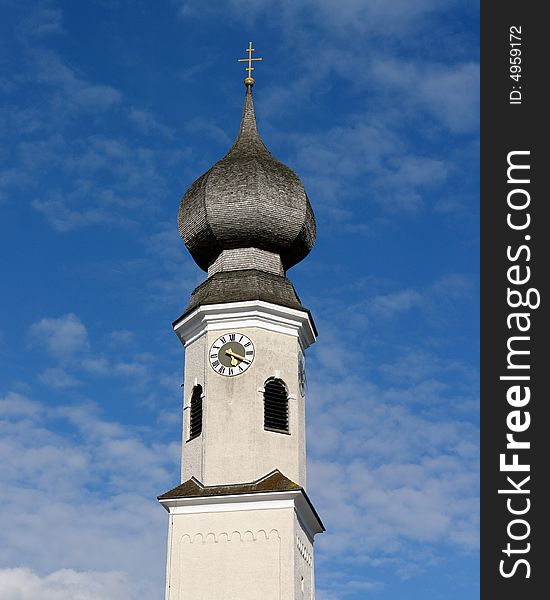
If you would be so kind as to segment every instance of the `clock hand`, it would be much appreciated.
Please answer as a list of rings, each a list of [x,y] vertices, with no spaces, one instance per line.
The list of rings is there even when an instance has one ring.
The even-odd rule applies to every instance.
[[[250,361],[245,358],[245,357],[238,354],[229,348],[229,349],[225,351],[225,353],[233,358],[239,359],[241,361],[249,363]]]

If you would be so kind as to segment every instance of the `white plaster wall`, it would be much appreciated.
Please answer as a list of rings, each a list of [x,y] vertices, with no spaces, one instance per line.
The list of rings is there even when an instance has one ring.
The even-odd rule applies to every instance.
[[[184,381],[184,398],[182,444],[182,481],[189,479],[188,473],[192,473],[198,480],[203,481],[203,444],[200,436],[189,442],[190,424],[190,401],[194,385],[198,384],[202,386],[204,393],[205,387],[205,370],[206,340],[205,336],[201,336],[192,344],[187,347],[185,354]],[[203,411],[205,401],[203,398]]]
[[[186,403],[188,405],[195,379],[203,386],[205,397],[203,401],[203,434],[188,443],[189,411],[185,410],[182,461],[182,481],[194,476],[206,485],[252,482],[277,468],[286,476],[305,488],[306,481],[305,432],[305,415],[304,400],[299,392],[297,375],[299,342],[296,336],[255,327],[233,328],[229,326],[226,331],[208,331],[187,346],[184,384]],[[226,377],[218,374],[209,366],[208,353],[212,344],[221,334],[237,331],[248,336],[255,346],[255,359],[247,371],[234,377]],[[263,395],[261,390],[269,377],[279,377],[286,383],[289,393],[289,435],[263,430]]]
[[[295,574],[294,578],[295,586],[295,598],[302,600],[313,600],[314,596],[314,571],[313,542],[306,533],[299,520],[296,514],[294,514],[295,551],[294,558],[295,565],[294,570]]]
[[[303,597],[295,595],[295,556],[296,552],[294,518],[294,508],[270,509],[211,513],[177,514],[170,516],[169,549],[167,576],[166,600],[290,600]]]

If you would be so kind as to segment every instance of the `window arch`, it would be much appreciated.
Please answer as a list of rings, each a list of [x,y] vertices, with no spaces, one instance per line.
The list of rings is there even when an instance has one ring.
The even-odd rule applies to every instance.
[[[271,378],[266,381],[264,385],[264,429],[274,431],[285,433],[289,433],[289,423],[288,394],[286,386],[281,379]]]
[[[195,385],[193,388],[190,404],[190,433],[189,438],[190,440],[202,434],[202,407],[203,389],[201,385]]]

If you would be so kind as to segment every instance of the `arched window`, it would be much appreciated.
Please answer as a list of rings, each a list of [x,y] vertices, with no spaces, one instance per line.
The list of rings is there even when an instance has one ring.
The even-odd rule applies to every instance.
[[[264,429],[274,431],[288,433],[289,429],[288,406],[288,395],[286,387],[283,380],[273,378],[266,381],[264,385]]]
[[[194,385],[190,403],[190,433],[189,440],[199,436],[202,432],[202,396],[203,390],[201,385]]]

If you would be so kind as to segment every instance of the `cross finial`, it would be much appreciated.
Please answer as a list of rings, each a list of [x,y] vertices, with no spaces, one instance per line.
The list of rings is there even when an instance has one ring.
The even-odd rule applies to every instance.
[[[252,41],[250,41],[249,46],[246,50],[248,54],[248,58],[242,59],[238,59],[238,62],[247,62],[248,66],[246,68],[247,73],[248,71],[248,75],[245,79],[244,82],[246,86],[254,86],[254,80],[252,76],[252,72],[254,69],[252,66],[252,61],[264,60],[263,58],[257,57],[252,58],[252,52],[254,52],[254,49],[252,45]]]

